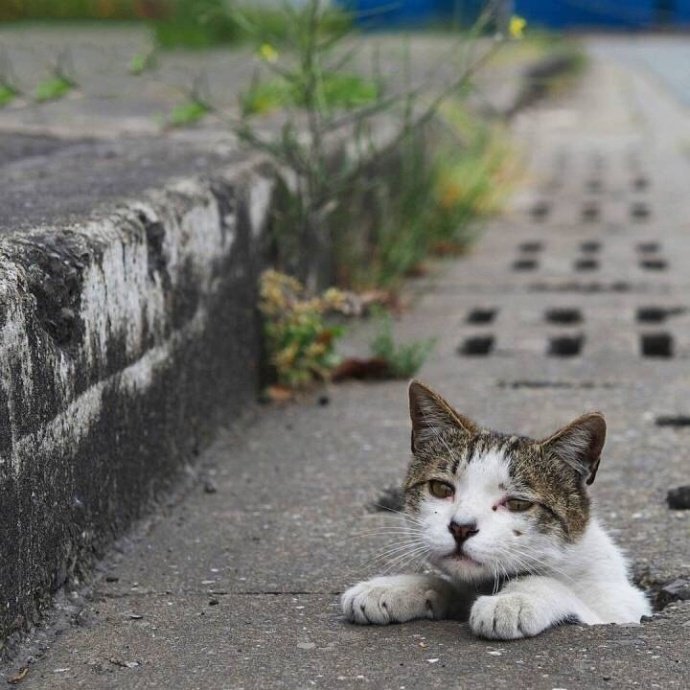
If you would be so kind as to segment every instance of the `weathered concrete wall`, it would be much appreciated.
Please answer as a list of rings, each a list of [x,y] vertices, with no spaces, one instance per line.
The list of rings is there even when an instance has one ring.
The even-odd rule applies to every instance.
[[[56,589],[86,572],[111,539],[144,513],[156,496],[173,484],[181,468],[206,445],[213,433],[255,399],[261,376],[260,325],[256,309],[259,272],[268,264],[295,274],[312,286],[323,286],[333,280],[333,240],[330,228],[318,226],[318,237],[301,235],[295,242],[294,173],[232,148],[228,154],[217,154],[212,140],[177,148],[165,140],[126,140],[103,145],[100,141],[65,144],[59,155],[34,154],[0,169],[0,235],[0,525],[0,603],[0,642],[34,623]],[[335,166],[363,155],[361,150],[348,150],[348,139],[333,137],[331,153]],[[200,166],[220,173],[186,177],[165,184],[171,175]],[[84,165],[84,158],[98,165],[99,182],[90,208],[91,170]],[[393,178],[401,172],[396,156],[389,156],[379,174]],[[375,133],[383,143],[390,137],[389,124],[380,122]],[[157,191],[134,192],[136,182]],[[36,204],[24,213],[26,199]],[[58,220],[49,225],[52,210]]]
[[[0,520],[0,640],[30,625],[55,590],[90,564],[101,548],[144,510],[152,498],[173,481],[177,471],[201,447],[219,423],[232,417],[256,391],[259,351],[255,291],[260,262],[261,235],[271,201],[272,181],[250,162],[207,180],[176,183],[94,220],[58,230],[44,228],[2,236],[0,240]]]

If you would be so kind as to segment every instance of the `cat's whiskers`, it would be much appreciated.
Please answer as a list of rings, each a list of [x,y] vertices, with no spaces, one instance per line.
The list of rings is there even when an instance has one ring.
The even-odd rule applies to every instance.
[[[489,566],[491,570],[492,574],[493,581],[492,594],[495,594],[498,590],[497,570],[494,564],[490,564]]]
[[[361,534],[350,535],[346,538],[351,539],[354,537],[363,537],[367,538],[384,537],[390,539],[395,539],[401,537],[419,537],[423,535],[424,531],[416,532],[408,532],[404,530],[396,531],[377,532],[366,532]]]
[[[521,572],[516,573],[509,579],[515,579],[521,575],[527,574],[538,575],[553,574],[558,575],[565,579],[575,582],[576,581],[572,576],[549,561],[544,560],[543,554],[537,550],[528,546],[515,547],[503,545],[497,548],[499,555],[512,560],[518,567]]]
[[[387,514],[389,513],[399,518],[413,523],[422,524],[422,520],[411,514],[403,510],[390,509],[386,507],[383,512]],[[377,503],[373,505],[378,505]]]
[[[384,573],[388,573],[397,568],[402,569],[405,563],[409,561],[418,555],[420,555],[424,552],[423,548],[418,546],[407,550],[394,556],[388,561],[383,570]]]
[[[386,550],[375,555],[374,558],[376,560],[383,560],[395,555],[400,552],[414,548],[418,547],[420,544],[420,542],[416,540],[405,543],[400,543],[396,545],[386,549]]]
[[[428,555],[429,551],[428,547],[422,544],[415,547],[408,552],[405,552],[393,558],[383,572],[386,574],[397,568],[401,569],[410,565],[411,563]]]
[[[401,529],[408,530],[421,530],[425,528],[421,525],[410,525],[401,522],[394,524],[371,526],[360,531],[361,533],[365,533],[368,531],[397,530]]]
[[[356,537],[375,537],[379,536],[386,537],[395,537],[399,535],[405,535],[416,536],[424,534],[424,530],[390,529],[383,529],[379,530],[370,530],[353,534],[347,536],[348,539]]]

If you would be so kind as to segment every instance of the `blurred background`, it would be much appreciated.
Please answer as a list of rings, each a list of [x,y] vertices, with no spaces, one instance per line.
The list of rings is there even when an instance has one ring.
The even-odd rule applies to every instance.
[[[229,32],[222,37],[232,41],[234,37],[231,29],[233,7],[241,5],[270,10],[282,4],[280,0],[256,0],[249,2],[234,0],[4,0],[0,5],[0,19],[7,22],[27,20],[76,20],[153,21],[157,23],[175,23],[186,27],[191,38],[194,25],[204,23],[203,14],[217,13],[218,18],[225,14]],[[536,26],[555,29],[637,29],[687,27],[690,22],[690,0],[506,0],[498,3],[506,17],[517,13]],[[358,14],[358,22],[367,27],[424,27],[446,25],[449,21],[466,26],[474,22],[486,4],[480,0],[400,0],[388,2],[381,0],[332,0],[332,4]],[[207,38],[215,33],[219,39],[222,34],[219,27],[208,27]],[[304,4],[303,0],[292,0],[292,5]],[[203,31],[199,30],[197,40]]]

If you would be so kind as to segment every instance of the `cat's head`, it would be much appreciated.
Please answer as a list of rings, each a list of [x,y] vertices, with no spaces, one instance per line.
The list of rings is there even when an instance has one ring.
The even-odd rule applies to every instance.
[[[595,412],[580,417],[544,440],[501,434],[482,428],[456,411],[443,399],[421,383],[413,381],[409,388],[413,457],[405,482],[405,509],[413,525],[412,529],[425,548],[428,560],[458,580],[476,581],[524,572],[539,571],[558,562],[567,546],[581,537],[589,518],[589,501],[585,486],[594,480],[607,428],[602,415]]]

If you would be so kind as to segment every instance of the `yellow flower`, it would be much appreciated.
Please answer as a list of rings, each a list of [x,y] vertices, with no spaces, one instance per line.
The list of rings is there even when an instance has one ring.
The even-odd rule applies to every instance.
[[[509,24],[509,34],[512,38],[517,39],[522,39],[524,36],[524,31],[527,24],[526,20],[522,17],[515,15],[511,17]]]
[[[260,47],[258,52],[261,59],[269,63],[274,63],[278,60],[279,54],[277,50],[271,45],[267,43],[263,43]]]

